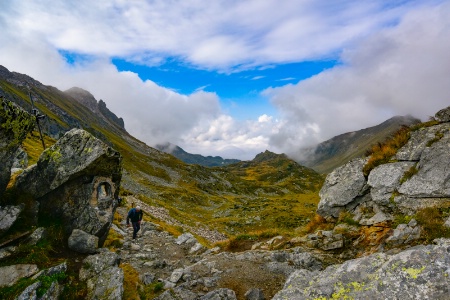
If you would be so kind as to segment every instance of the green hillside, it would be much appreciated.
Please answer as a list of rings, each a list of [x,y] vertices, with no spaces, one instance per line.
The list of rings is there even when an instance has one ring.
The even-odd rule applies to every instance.
[[[74,96],[49,86],[44,85],[25,75],[11,72],[0,66],[0,93],[7,99],[15,102],[26,110],[31,111],[31,103],[28,95],[30,91],[38,109],[47,116],[42,124],[45,134],[50,137],[56,139],[73,127],[81,127],[119,151],[123,156],[124,170],[121,185],[121,195],[132,195],[148,204],[167,208],[173,218],[190,225],[203,224],[228,235],[237,235],[255,231],[283,231],[288,233],[305,223],[313,214],[319,199],[317,193],[324,178],[312,170],[301,166],[283,155],[266,153],[258,155],[253,161],[234,164],[223,167],[208,168],[197,165],[186,164],[173,156],[150,147],[128,134],[116,116],[109,111],[103,102],[100,110],[89,108]],[[40,150],[35,136],[28,137],[24,147],[34,162]]]

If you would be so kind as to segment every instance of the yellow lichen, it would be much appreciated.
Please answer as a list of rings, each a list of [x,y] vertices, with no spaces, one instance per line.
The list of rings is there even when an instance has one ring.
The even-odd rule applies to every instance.
[[[409,278],[417,279],[417,276],[422,273],[425,268],[425,266],[423,266],[423,267],[419,269],[411,268],[403,268],[401,269],[411,277]]]

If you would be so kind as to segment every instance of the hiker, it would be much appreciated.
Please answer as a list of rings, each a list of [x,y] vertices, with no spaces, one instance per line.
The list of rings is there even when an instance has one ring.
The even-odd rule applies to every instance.
[[[127,219],[126,224],[127,222],[127,226],[130,226],[129,220],[130,222],[130,219],[133,227],[133,239],[136,239],[137,233],[140,229],[140,224],[143,217],[143,213],[141,210],[140,206],[135,207],[137,208],[133,208],[128,212]]]

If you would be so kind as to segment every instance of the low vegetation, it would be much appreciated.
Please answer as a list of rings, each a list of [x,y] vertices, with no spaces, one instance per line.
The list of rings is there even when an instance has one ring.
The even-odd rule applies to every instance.
[[[374,145],[365,155],[370,156],[368,161],[364,167],[363,172],[367,177],[371,170],[380,165],[386,163],[388,163],[401,147],[405,145],[409,139],[410,135],[410,129],[406,127],[402,127],[401,129],[396,132],[393,136],[382,143],[380,142]]]

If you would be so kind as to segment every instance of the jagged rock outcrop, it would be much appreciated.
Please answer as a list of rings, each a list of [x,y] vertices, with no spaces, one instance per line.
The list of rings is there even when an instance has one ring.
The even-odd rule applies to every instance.
[[[40,203],[39,214],[43,217],[57,218],[63,222],[67,234],[71,234],[74,229],[79,229],[99,238],[99,247],[103,244],[112,221],[116,205],[116,198],[121,178],[121,155],[117,152],[84,130],[74,129],[65,134],[57,143],[43,152],[36,164],[26,169],[17,179],[16,188],[23,193],[29,194]]]
[[[328,219],[338,218],[340,212],[350,212],[361,225],[372,225],[386,221],[392,220],[392,213],[398,210],[402,213],[411,215],[425,207],[445,205],[450,202],[450,169],[448,165],[450,158],[450,123],[446,122],[412,131],[410,139],[397,153],[393,158],[398,161],[378,166],[372,170],[366,179],[362,171],[365,161],[361,159],[356,159],[337,169],[328,175],[325,183],[320,192],[321,199],[318,208],[317,213]],[[436,114],[436,120],[446,120],[445,116],[449,113],[450,107]]]
[[[277,300],[286,299],[448,299],[448,294],[450,254],[448,250],[450,241],[446,240],[439,245],[418,246],[393,255],[379,253],[357,259],[347,261],[340,265],[333,265],[320,272],[314,272],[302,269],[294,272],[286,282],[283,290],[276,294],[273,299]]]
[[[11,173],[11,168],[21,143],[29,132],[35,127],[35,118],[11,102],[0,96],[0,174],[0,196],[4,191],[9,181]]]

